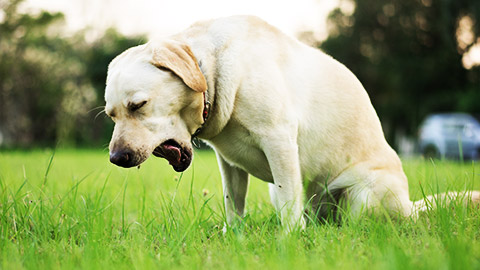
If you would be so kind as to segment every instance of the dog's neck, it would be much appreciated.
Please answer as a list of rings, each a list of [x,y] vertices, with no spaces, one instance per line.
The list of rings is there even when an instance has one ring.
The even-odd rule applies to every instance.
[[[210,115],[210,111],[211,105],[210,101],[208,99],[207,95],[207,91],[206,91],[204,92],[203,93],[203,102],[204,104],[202,113],[203,121],[202,125],[196,130],[192,136],[192,139],[197,137],[202,131]]]
[[[208,139],[216,135],[215,128],[211,128],[216,126],[215,122],[217,117],[216,116],[217,110],[216,105],[216,88],[215,81],[209,72],[215,71],[214,64],[200,60],[198,63],[201,70],[206,79],[208,87],[207,90],[203,94],[203,101],[204,105],[203,107],[202,116],[204,121],[202,124],[195,132],[192,136],[192,138]]]
[[[195,132],[197,138],[210,141],[216,137],[223,129],[229,121],[233,110],[231,96],[235,97],[237,95],[230,93],[225,93],[224,89],[224,83],[225,79],[221,78],[217,78],[217,74],[221,73],[220,68],[217,64],[215,59],[220,58],[218,50],[214,49],[214,45],[212,51],[203,51],[196,54],[199,66],[207,82],[207,90],[205,93],[204,100],[205,104],[209,103],[208,114],[208,119],[203,123],[199,132]],[[196,52],[195,47],[192,46],[194,53]]]

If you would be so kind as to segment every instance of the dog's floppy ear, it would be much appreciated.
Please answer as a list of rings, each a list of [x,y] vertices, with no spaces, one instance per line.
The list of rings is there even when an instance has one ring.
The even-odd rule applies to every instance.
[[[207,89],[206,79],[200,69],[196,59],[188,45],[171,41],[173,42],[165,42],[153,49],[153,58],[151,62],[153,65],[159,68],[165,68],[170,70],[179,77],[181,78],[186,85],[195,91],[200,92],[205,92]]]

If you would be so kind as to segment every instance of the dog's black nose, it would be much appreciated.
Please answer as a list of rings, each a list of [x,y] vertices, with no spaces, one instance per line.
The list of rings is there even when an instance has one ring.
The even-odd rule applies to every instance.
[[[110,155],[110,162],[112,162],[112,163],[122,167],[132,167],[133,157],[133,153],[127,150],[125,151],[120,151],[112,152]]]

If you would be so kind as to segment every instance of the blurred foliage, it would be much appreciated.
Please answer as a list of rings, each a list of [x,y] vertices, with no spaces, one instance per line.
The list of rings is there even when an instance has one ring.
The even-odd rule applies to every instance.
[[[480,0],[446,0],[442,1],[424,0],[405,1],[401,0],[378,1],[374,0],[358,0],[354,2],[344,0],[329,16],[329,38],[321,44],[321,48],[351,69],[365,86],[380,117],[389,141],[393,143],[396,132],[414,135],[420,122],[429,113],[447,111],[460,111],[478,113],[480,109],[480,67],[474,67],[469,70],[462,65],[462,57],[475,43],[480,44]]]
[[[480,0],[446,0],[442,1],[424,0],[403,1],[399,0],[378,1],[370,0],[354,1],[344,0],[329,16],[330,37],[321,44],[321,48],[351,69],[365,86],[382,121],[389,141],[394,142],[394,136],[400,130],[408,134],[414,134],[419,123],[428,113],[444,111],[480,112],[480,68],[476,66],[466,68],[461,60],[474,44],[480,45]],[[125,49],[145,42],[145,38],[141,36],[130,38],[123,36],[113,29],[108,30],[99,38],[93,41],[85,41],[85,31],[65,37],[61,30],[64,24],[63,14],[42,11],[34,14],[23,13],[18,10],[24,0],[0,0],[0,146],[3,137],[3,146],[17,146],[54,145],[58,143],[65,145],[95,146],[104,145],[108,142],[113,123],[102,114],[105,81],[108,64],[114,57]]]
[[[10,147],[15,146],[28,147],[36,145],[54,145],[58,142],[63,145],[104,145],[111,133],[112,123],[103,116],[95,117],[101,110],[104,103],[103,96],[108,63],[120,52],[143,41],[142,37],[132,38],[124,37],[114,30],[107,30],[102,37],[93,42],[85,42],[84,33],[77,33],[70,37],[62,37],[61,30],[65,20],[63,14],[42,11],[37,14],[27,14],[19,12],[19,7],[23,0],[0,0],[0,70],[0,145],[3,138],[3,144]]]

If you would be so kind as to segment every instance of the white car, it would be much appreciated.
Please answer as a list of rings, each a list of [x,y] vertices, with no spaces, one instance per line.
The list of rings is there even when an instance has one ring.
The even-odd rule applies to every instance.
[[[419,147],[422,154],[428,158],[443,158],[466,159],[480,159],[480,124],[474,116],[463,113],[442,113],[440,114],[434,114],[427,117],[422,124],[419,131]]]

